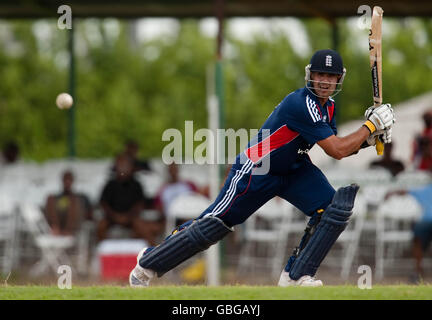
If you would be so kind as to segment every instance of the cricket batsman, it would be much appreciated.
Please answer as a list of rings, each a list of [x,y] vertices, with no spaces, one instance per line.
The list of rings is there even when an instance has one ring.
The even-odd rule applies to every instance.
[[[234,226],[242,223],[269,200],[276,196],[283,198],[299,209],[310,218],[303,237],[281,273],[278,286],[323,286],[322,281],[315,278],[317,269],[347,225],[350,218],[359,186],[354,184],[335,190],[320,169],[313,164],[307,153],[317,143],[327,155],[339,160],[357,153],[359,149],[375,145],[376,136],[386,143],[391,142],[391,133],[395,118],[391,104],[383,104],[375,108],[371,107],[366,110],[364,125],[345,137],[338,137],[335,119],[336,107],[331,95],[339,93],[346,73],[341,56],[334,50],[327,49],[315,52],[306,68],[305,86],[287,95],[274,109],[262,126],[257,136],[250,141],[244,152],[238,155],[221,191],[213,203],[198,217],[179,226],[158,246],[145,248],[138,254],[136,267],[131,271],[129,279],[130,285],[136,287],[147,286],[154,277],[161,276],[197,253],[205,250],[232,232]],[[270,168],[266,174],[256,174],[266,161]],[[265,138],[263,131],[270,132]]]

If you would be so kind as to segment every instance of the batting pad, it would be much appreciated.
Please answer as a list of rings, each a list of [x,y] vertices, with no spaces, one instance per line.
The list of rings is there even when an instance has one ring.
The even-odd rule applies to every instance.
[[[296,280],[305,275],[314,276],[319,266],[334,244],[339,236],[347,226],[350,215],[351,216],[355,198],[359,188],[355,183],[349,186],[340,188],[335,194],[331,203],[324,212],[315,232],[310,239],[306,246],[295,260],[292,265],[289,275],[291,279]]]
[[[147,253],[143,255],[139,262],[141,267],[155,271],[159,277],[174,268],[181,263],[196,254],[207,249],[212,245],[223,238],[229,233],[234,230],[225,225],[223,221],[216,217],[205,217],[195,221],[188,227],[174,234],[159,245]]]

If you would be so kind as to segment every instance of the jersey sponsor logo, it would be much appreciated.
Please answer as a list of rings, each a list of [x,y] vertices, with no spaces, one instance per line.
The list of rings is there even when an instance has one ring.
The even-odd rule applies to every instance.
[[[310,150],[311,149],[307,149],[303,150],[302,149],[298,149],[297,153],[300,154],[307,154]]]
[[[315,102],[307,95],[306,98],[306,105],[309,113],[313,121],[313,122],[317,122],[321,120],[322,118],[317,106]]]

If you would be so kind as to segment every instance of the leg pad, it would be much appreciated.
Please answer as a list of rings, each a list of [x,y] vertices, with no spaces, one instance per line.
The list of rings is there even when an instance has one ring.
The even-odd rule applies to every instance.
[[[306,275],[314,276],[319,266],[334,244],[339,236],[344,230],[352,213],[355,197],[359,188],[355,183],[349,186],[340,188],[335,194],[331,204],[327,208],[323,214],[320,222],[316,230],[305,247],[294,261],[291,261],[291,267],[289,271],[291,279],[298,280],[301,276]]]
[[[223,238],[234,229],[227,227],[222,220],[216,217],[205,217],[195,221],[187,227],[171,236],[159,245],[147,253],[143,255],[139,262],[141,267],[155,271],[159,277],[172,269],[197,253],[205,250]]]

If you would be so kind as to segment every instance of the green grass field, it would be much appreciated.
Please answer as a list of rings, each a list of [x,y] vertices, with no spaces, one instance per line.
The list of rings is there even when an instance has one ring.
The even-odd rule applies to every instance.
[[[285,288],[265,286],[225,286],[217,287],[195,286],[165,286],[146,288],[135,288],[116,286],[75,286],[70,289],[60,289],[56,286],[0,286],[0,300],[103,300],[107,299],[116,300],[409,300],[413,299],[420,300],[432,300],[432,285],[411,286],[407,285],[383,286],[375,286],[371,289],[360,289],[355,286],[326,286],[318,288],[305,288],[295,287]]]

